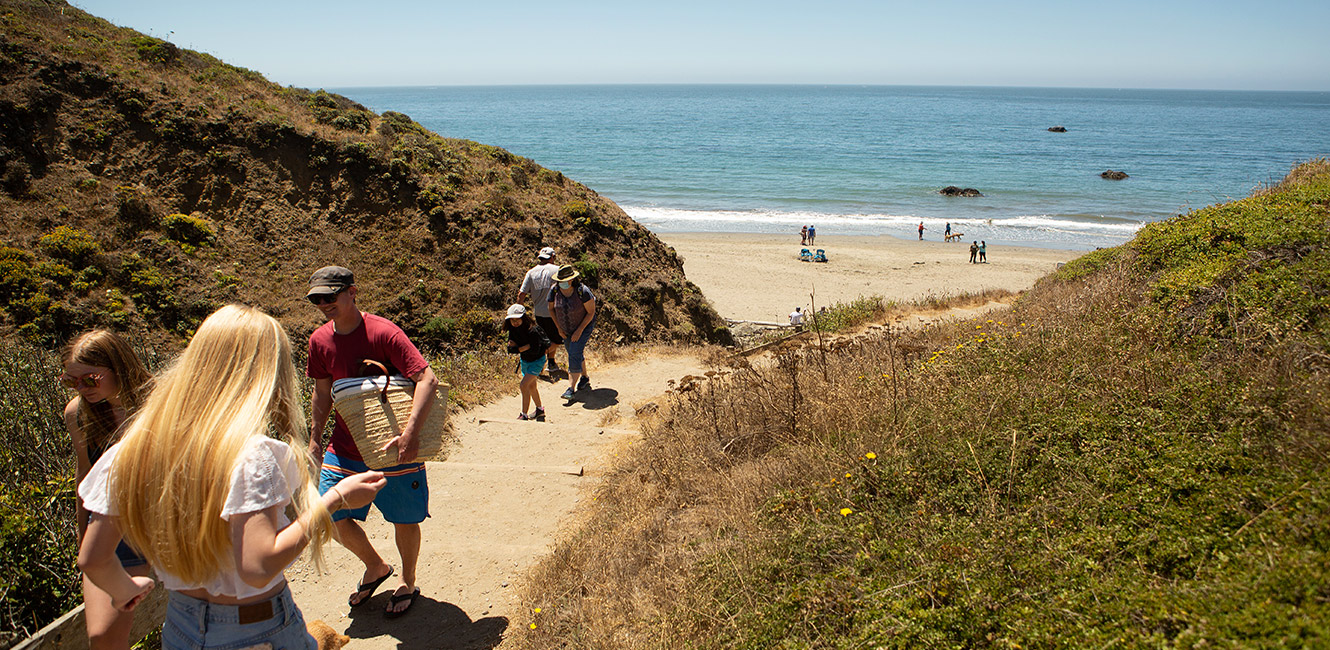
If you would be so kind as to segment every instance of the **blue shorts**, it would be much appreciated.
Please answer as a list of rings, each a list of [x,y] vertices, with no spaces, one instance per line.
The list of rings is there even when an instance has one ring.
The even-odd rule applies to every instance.
[[[116,549],[116,554],[122,566],[127,569],[147,565],[147,560],[142,556],[132,547],[122,539],[119,543]]]
[[[378,492],[373,502],[388,522],[396,524],[418,524],[428,517],[428,489],[424,463],[414,462],[379,470],[385,474],[388,483]],[[330,452],[325,452],[318,489],[321,496],[346,477],[370,470],[362,461],[339,457]],[[365,522],[369,511],[369,505],[356,509],[341,509],[332,513],[333,522],[350,518]]]
[[[244,606],[218,605],[173,591],[168,591],[168,603],[160,645],[166,650],[220,648],[245,648],[266,644],[274,650],[317,650],[317,642],[307,631],[303,616],[293,600],[288,585],[279,594],[268,600]]]
[[[546,356],[541,356],[538,360],[532,361],[520,360],[521,373],[523,377],[533,375],[540,375],[544,369],[546,362]]]

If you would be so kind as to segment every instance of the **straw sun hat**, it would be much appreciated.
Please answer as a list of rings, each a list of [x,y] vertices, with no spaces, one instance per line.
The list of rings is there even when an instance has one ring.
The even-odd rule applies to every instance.
[[[576,278],[580,275],[574,267],[570,265],[565,265],[560,267],[553,277],[553,280],[557,282],[565,282],[570,281]]]

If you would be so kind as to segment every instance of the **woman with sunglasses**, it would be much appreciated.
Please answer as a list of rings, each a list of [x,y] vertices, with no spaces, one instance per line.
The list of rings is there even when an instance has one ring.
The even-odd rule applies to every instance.
[[[75,453],[77,480],[81,482],[115,439],[122,424],[141,404],[149,389],[152,378],[125,340],[111,331],[93,330],[74,338],[65,348],[62,355],[64,371],[57,379],[63,385],[79,393],[64,408],[64,419]],[[130,636],[133,614],[112,607],[111,597],[84,576],[82,580],[85,606],[85,621],[90,647],[94,649],[126,649],[130,647]],[[133,576],[147,576],[149,568],[145,559],[121,540],[115,551],[122,567]],[[79,540],[81,544],[89,519],[88,512],[79,498],[76,507]]]
[[[313,460],[306,450],[304,413],[289,337],[275,319],[253,308],[231,304],[207,317],[173,366],[158,378],[156,387],[126,427],[120,441],[107,450],[79,487],[79,494],[92,516],[79,552],[78,565],[119,610],[131,611],[153,587],[153,580],[128,574],[115,559],[114,547],[121,534],[148,558],[169,594],[162,648],[262,647],[313,650],[316,646],[293,599],[283,572],[309,544],[317,567],[321,567],[321,548],[331,536],[330,510],[367,505],[385,482],[382,472],[365,472],[346,477],[321,496],[313,483]]]

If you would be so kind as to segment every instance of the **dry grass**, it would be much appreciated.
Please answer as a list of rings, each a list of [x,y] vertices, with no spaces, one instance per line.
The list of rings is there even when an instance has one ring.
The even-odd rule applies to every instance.
[[[1212,435],[1238,372],[1244,410],[1278,402],[1302,424],[1302,433],[1247,433],[1270,459],[1271,484],[1253,488],[1209,478],[1215,490],[1260,490],[1254,511],[1223,503],[1167,516],[1202,521],[1180,546],[1235,534],[1214,523],[1235,507],[1253,521],[1279,495],[1304,482],[1306,467],[1323,465],[1325,442],[1305,433],[1324,426],[1326,375],[1306,379],[1295,367],[1305,348],[1291,344],[1283,355],[1233,349],[1199,362],[1186,348],[1159,345],[1169,334],[1125,259],[1076,281],[1044,282],[1003,316],[937,324],[907,335],[886,328],[778,354],[769,365],[717,358],[712,378],[679,386],[601,487],[576,532],[534,571],[526,589],[527,615],[513,620],[518,648],[632,648],[706,647],[845,647],[860,617],[890,621],[896,630],[954,609],[961,621],[947,639],[981,635],[989,617],[1013,616],[1014,639],[1056,639],[1073,627],[1043,611],[1043,581],[1069,581],[1068,594],[1086,594],[1077,573],[1059,574],[1083,559],[1017,544],[1011,525],[1023,530],[1032,512],[1047,521],[1087,517],[1086,531],[1119,520],[1149,538],[1151,522],[1105,506],[1106,488],[1093,480],[1097,462],[1135,467],[1137,446],[1188,445]],[[1132,596],[1142,609],[1167,607],[1188,590],[1237,592],[1224,575],[1162,593],[1149,565],[1157,548],[1132,557],[1089,555],[1113,570],[1098,578]],[[1055,437],[1102,429],[1150,430],[1154,438],[1131,438],[1124,455],[1061,471],[1040,447],[1075,453]],[[1149,638],[1158,618],[1072,597],[1051,602],[1126,638]],[[1297,566],[1300,550],[1284,553],[1274,540],[1254,550],[1224,545],[1225,553],[1254,553],[1282,567]],[[1013,297],[1003,291],[926,301],[927,309],[970,307]],[[914,491],[918,481],[932,481],[915,506],[869,514],[897,498],[873,490]],[[1005,600],[1015,593],[1039,601],[1031,615],[1009,614]],[[959,542],[952,526],[969,520],[981,533]],[[969,566],[971,587],[948,578],[956,565]],[[1219,441],[1178,449],[1179,455],[1211,453]],[[1009,578],[997,563],[1031,563]],[[1022,483],[1047,472],[1055,478],[1044,487]],[[840,525],[841,506],[865,523]],[[1214,621],[1216,605],[1188,604]],[[1099,544],[1073,535],[1050,543]],[[1250,584],[1254,579],[1238,575],[1231,584]],[[1137,489],[1127,483],[1117,499]]]

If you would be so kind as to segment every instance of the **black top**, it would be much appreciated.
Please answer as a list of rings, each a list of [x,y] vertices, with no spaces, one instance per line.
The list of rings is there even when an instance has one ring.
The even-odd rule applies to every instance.
[[[527,350],[520,352],[520,356],[523,361],[531,362],[539,360],[546,355],[546,351],[550,345],[549,339],[538,324],[523,325],[513,328],[507,328],[509,351],[514,351],[523,346],[529,346]]]

